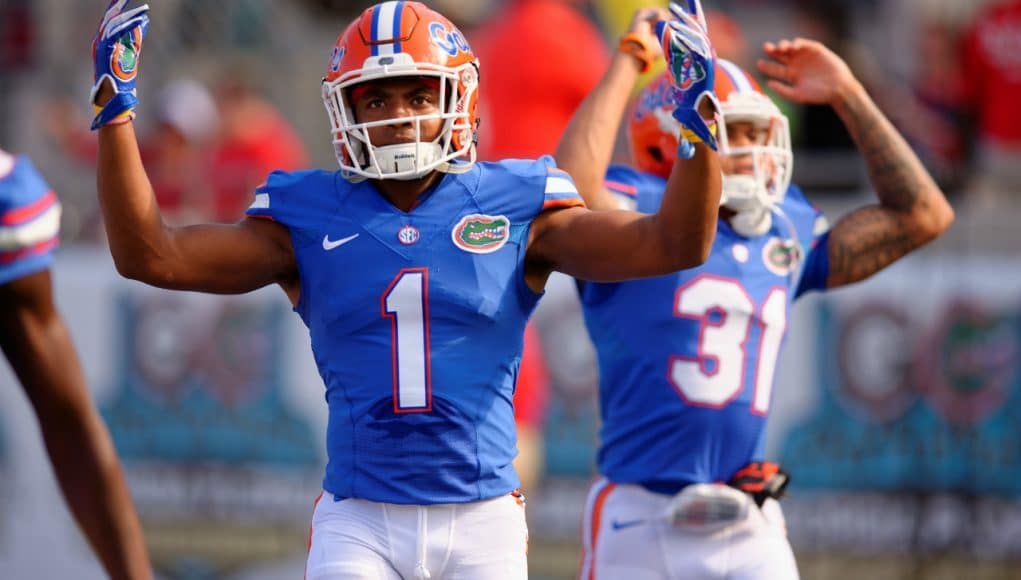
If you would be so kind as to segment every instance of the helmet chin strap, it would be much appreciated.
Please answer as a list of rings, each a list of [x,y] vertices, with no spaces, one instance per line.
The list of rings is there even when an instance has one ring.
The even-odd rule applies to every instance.
[[[383,175],[398,174],[391,178],[402,181],[418,179],[434,169],[436,161],[442,157],[442,147],[437,143],[420,143],[416,142],[374,147],[375,159]]]
[[[734,231],[740,235],[750,238],[760,236],[768,232],[772,225],[772,216],[770,211],[763,209],[749,209],[742,211],[738,211],[730,219],[730,224]]]

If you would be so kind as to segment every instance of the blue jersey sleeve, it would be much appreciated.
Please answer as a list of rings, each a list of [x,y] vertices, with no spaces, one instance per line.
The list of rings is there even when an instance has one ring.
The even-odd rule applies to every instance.
[[[301,183],[306,172],[300,172],[292,173],[278,170],[271,172],[264,183],[256,188],[253,202],[246,211],[247,217],[266,218],[288,225],[293,222],[295,206],[293,198],[295,194],[295,187]]]
[[[21,156],[15,159],[5,174],[0,174],[0,285],[48,268],[52,261],[53,252],[59,243],[59,228],[61,207],[55,194],[28,158]]]
[[[829,234],[829,224],[824,214],[806,199],[801,190],[792,185],[784,202],[791,202],[794,208],[792,212],[800,215],[795,218],[798,223],[799,236],[802,246],[806,248],[804,263],[794,297],[796,299],[807,292],[826,290],[829,271],[828,240]]]
[[[604,187],[609,191],[615,195],[618,205],[621,209],[636,210],[637,206],[637,201],[640,183],[640,175],[633,169],[624,165],[612,165],[608,168],[604,183]]]
[[[556,167],[554,159],[547,155],[540,158],[537,162],[540,166],[539,178],[543,181],[543,201],[541,209],[543,211],[568,207],[584,207],[585,203],[578,191],[572,177],[565,171]]]
[[[808,253],[801,278],[795,293],[795,299],[809,291],[826,289],[829,271],[828,252],[828,239],[829,233],[828,231],[816,240],[816,244]]]
[[[604,186],[618,197],[618,203],[621,208],[646,213],[655,213],[661,204],[666,188],[666,180],[654,175],[639,171],[625,165],[611,165],[608,169],[604,182]]]
[[[567,173],[557,168],[552,156],[544,156],[537,160],[505,160],[493,163],[480,163],[480,179],[468,185],[482,213],[505,216],[511,223],[512,240],[521,241],[533,219],[544,211],[569,207],[584,207],[584,202],[577,190],[572,177]],[[463,178],[468,184],[471,178],[467,175]]]
[[[246,211],[248,217],[271,219],[288,228],[295,246],[310,242],[303,233],[307,226],[326,216],[334,215],[338,210],[341,197],[348,193],[350,186],[339,177],[339,172],[330,172],[319,170],[308,170],[295,172],[275,171],[270,174],[265,183],[256,188],[254,200]]]

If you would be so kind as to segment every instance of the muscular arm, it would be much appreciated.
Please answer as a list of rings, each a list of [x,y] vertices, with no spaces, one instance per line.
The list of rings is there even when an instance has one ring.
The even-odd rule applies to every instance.
[[[836,287],[862,280],[936,237],[949,227],[954,217],[953,211],[943,194],[905,141],[879,109],[841,58],[817,41],[798,38],[764,45],[764,52],[772,60],[760,60],[757,68],[769,78],[768,85],[780,95],[797,103],[830,104],[839,115],[865,159],[872,184],[880,202],[857,210],[839,220],[829,235],[829,268],[828,287]]]
[[[98,191],[111,251],[118,270],[124,276],[165,288],[221,293],[244,293],[275,282],[280,284],[294,297],[297,276],[293,250],[287,231],[283,226],[267,220],[246,219],[234,225],[212,224],[172,228],[163,223],[151,186],[142,164],[133,127],[129,123],[104,127],[99,130]]]
[[[860,84],[856,83],[834,106],[865,159],[871,181],[880,204],[863,207],[840,219],[834,226],[829,237],[829,270],[828,287],[836,287],[859,281],[879,271],[903,256],[935,238],[949,227],[954,217],[953,211],[943,194],[906,142],[881,112]]]
[[[51,300],[50,275],[45,271],[15,281],[0,287],[0,345],[21,383],[37,415],[45,445],[65,500],[113,580],[151,578],[150,565],[139,521],[131,501],[111,439],[102,420],[91,402],[70,336]]]
[[[577,207],[544,212],[534,220],[528,252],[529,261],[528,282],[533,289],[542,289],[549,272],[556,270],[583,280],[596,281],[612,281],[660,275],[700,265],[707,259],[715,233],[721,188],[721,173],[716,153],[700,142],[691,161],[679,159],[675,163],[658,214],[648,215],[625,211],[593,211]]]
[[[631,91],[638,77],[641,63],[631,55],[618,52],[614,56],[608,70],[575,112],[559,143],[556,153],[557,166],[569,173],[574,180],[579,192],[589,208],[598,211],[618,209],[614,194],[604,187],[605,175],[610,163],[618,128],[624,116]]]

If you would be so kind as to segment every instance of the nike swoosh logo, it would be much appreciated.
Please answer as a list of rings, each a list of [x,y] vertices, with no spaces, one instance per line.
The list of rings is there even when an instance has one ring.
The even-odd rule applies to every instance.
[[[620,521],[615,520],[611,523],[613,530],[620,530],[636,526],[645,522],[645,520],[639,519],[638,520]]]
[[[350,236],[333,241],[330,240],[328,235],[324,236],[323,243],[322,243],[324,250],[328,251],[336,248],[353,240],[359,236],[357,233]]]

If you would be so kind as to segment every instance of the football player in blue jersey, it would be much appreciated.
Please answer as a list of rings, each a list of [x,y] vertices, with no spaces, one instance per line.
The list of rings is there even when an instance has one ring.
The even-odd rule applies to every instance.
[[[36,413],[47,452],[64,498],[111,579],[149,579],[152,575],[141,527],[133,506],[110,435],[92,401],[68,331],[52,299],[50,269],[57,243],[61,206],[51,189],[26,156],[14,156],[0,149],[0,325],[0,345]]]
[[[840,58],[816,41],[798,39],[765,44],[765,57],[757,65],[778,95],[799,103],[830,104],[840,116],[863,155],[879,201],[842,217],[832,228],[791,181],[792,157],[787,120],[747,73],[721,58],[716,63],[716,93],[721,103],[720,154],[724,177],[718,232],[708,261],[700,267],[660,277],[617,283],[580,284],[586,326],[595,345],[600,368],[601,444],[597,459],[601,477],[591,488],[583,523],[582,579],[732,578],[780,580],[798,577],[777,497],[783,490],[787,475],[763,457],[764,434],[778,358],[792,301],[806,292],[843,286],[866,278],[939,235],[953,220],[953,210],[917,158]],[[642,91],[629,116],[633,166],[609,166],[615,136],[642,63],[629,53],[616,55],[604,77],[576,113],[558,148],[557,162],[574,176],[579,190],[592,210],[634,209],[654,213],[663,199],[665,179],[676,167],[673,152],[680,129],[674,121],[675,93],[667,78],[659,78]],[[658,39],[650,35],[631,39],[653,51]]]
[[[139,50],[149,21],[147,6],[127,10],[126,0],[112,2],[94,43],[96,127],[99,133],[98,189],[113,257],[121,274],[161,287],[220,293],[242,293],[275,283],[282,287],[310,332],[312,350],[326,389],[328,462],[321,495],[312,517],[307,579],[526,578],[527,526],[512,460],[516,452],[512,401],[526,322],[554,269],[585,279],[607,281],[662,274],[704,262],[715,231],[721,179],[713,132],[712,55],[697,4],[659,25],[684,85],[677,112],[689,133],[658,214],[592,212],[585,208],[570,176],[555,167],[552,158],[474,164],[480,66],[462,34],[445,18],[417,1],[387,1],[368,8],[346,28],[331,51],[322,89],[340,171],[274,172],[256,192],[246,218],[235,224],[170,228],[163,223],[140,159],[132,127]]]

